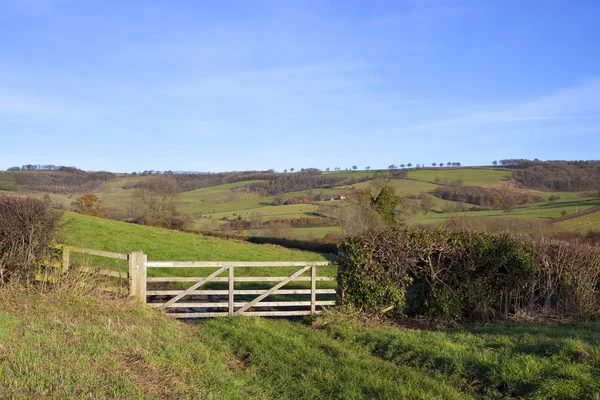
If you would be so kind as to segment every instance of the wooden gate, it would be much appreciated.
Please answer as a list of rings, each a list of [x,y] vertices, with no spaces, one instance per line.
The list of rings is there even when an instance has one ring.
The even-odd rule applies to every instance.
[[[134,281],[131,288],[137,288],[135,294],[145,303],[149,299],[163,298],[162,302],[147,302],[150,306],[160,309],[168,315],[178,318],[195,318],[229,316],[292,316],[315,315],[322,313],[324,306],[334,306],[335,300],[336,288],[318,288],[318,282],[334,282],[336,277],[326,276],[318,276],[318,268],[329,266],[329,262],[153,262],[147,262],[144,254],[133,254],[136,268],[130,272]],[[154,268],[210,268],[214,270],[206,276],[198,277],[147,277],[147,270]],[[289,276],[236,276],[236,268],[242,268],[246,271],[265,267],[297,267],[296,271]],[[193,283],[190,287],[183,289],[165,289],[161,290],[147,289],[147,284],[170,283],[174,284]],[[227,289],[202,289],[209,283],[227,283]],[[236,283],[259,286],[275,284],[268,288],[260,288],[236,289]],[[310,288],[282,288],[293,282],[304,282]],[[257,296],[252,299],[239,300],[239,297]],[[274,296],[278,299],[268,301],[267,298]],[[310,300],[298,299],[310,295]],[[192,297],[193,301],[186,301],[186,297]],[[228,276],[220,276],[226,272]],[[321,299],[324,295],[329,299]]]

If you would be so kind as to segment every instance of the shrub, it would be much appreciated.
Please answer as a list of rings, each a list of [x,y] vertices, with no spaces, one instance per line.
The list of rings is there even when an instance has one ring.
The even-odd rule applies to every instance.
[[[371,231],[358,236],[346,238],[340,246],[338,254],[341,261],[337,276],[340,302],[344,305],[351,305],[363,311],[375,311],[391,307],[399,311],[404,307],[406,285],[408,276],[407,271],[411,264],[410,256],[403,236],[395,229],[376,232]],[[395,245],[386,246],[391,243]]]
[[[548,198],[548,201],[555,201],[560,200],[561,197],[557,195],[553,195]]]
[[[517,314],[548,314],[583,317],[600,316],[600,249],[588,244],[550,239],[519,238],[506,234],[490,234],[474,232],[434,230],[407,231],[392,229],[381,231],[374,231],[348,238],[340,246],[340,265],[338,276],[342,304],[351,305],[363,311],[374,313],[384,308],[393,308],[398,312],[465,321],[485,321],[502,318]]]
[[[102,206],[102,202],[96,194],[92,193],[86,193],[75,201],[70,204],[73,206],[75,212],[85,215],[100,217],[105,217],[105,212]]]
[[[536,261],[541,267],[539,273],[531,282],[527,291],[521,295],[521,302],[520,307],[531,312],[583,317],[598,316],[600,309],[600,248],[592,245],[576,241],[570,242],[553,239],[544,238],[532,242]]]
[[[51,251],[51,246],[61,226],[62,212],[52,208],[49,198],[42,200],[19,196],[0,196],[0,283],[4,283],[10,280],[27,280],[30,276],[43,262]]]

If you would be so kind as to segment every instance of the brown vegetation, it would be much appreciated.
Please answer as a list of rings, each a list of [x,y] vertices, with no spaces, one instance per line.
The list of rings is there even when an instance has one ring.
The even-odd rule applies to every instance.
[[[45,171],[45,170],[10,172],[4,173],[3,182],[5,189],[23,191],[39,191],[62,194],[91,192],[97,189],[100,185],[114,178],[114,174],[107,172],[86,172],[75,169],[73,170],[67,170]]]
[[[513,174],[514,179],[524,186],[534,189],[556,191],[596,191],[600,189],[600,162],[596,161],[581,161],[577,162],[542,162],[532,164],[524,169],[515,171]]]
[[[171,175],[156,175],[142,183],[133,193],[133,212],[135,216],[135,222],[152,226],[183,230],[189,221],[189,217],[181,215],[177,210],[174,201],[180,191],[177,181]]]
[[[450,187],[437,187],[432,194],[442,199],[473,204],[484,207],[488,207],[496,209],[503,209],[508,212],[512,211],[517,205],[543,202],[544,200],[541,196],[535,195],[521,191],[510,190],[509,188],[499,189],[474,186],[454,186]]]
[[[41,267],[43,263],[47,258],[61,225],[62,212],[52,208],[49,199],[43,200],[19,196],[0,196],[0,284],[12,280],[22,281],[31,279],[31,274]]]
[[[99,217],[105,217],[105,211],[103,207],[100,198],[96,194],[92,193],[86,193],[75,201],[70,204],[74,207],[74,211],[81,214]]]

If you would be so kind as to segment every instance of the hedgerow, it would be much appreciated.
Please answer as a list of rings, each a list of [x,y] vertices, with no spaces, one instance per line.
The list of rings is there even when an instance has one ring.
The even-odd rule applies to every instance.
[[[589,244],[548,239],[519,238],[506,234],[493,234],[470,232],[451,232],[439,229],[415,231],[389,229],[366,233],[346,239],[339,247],[340,265],[338,275],[341,302],[367,312],[378,312],[391,309],[400,314],[433,316],[462,321],[485,321],[505,318],[517,314],[547,314],[563,316],[588,317],[600,316],[600,249]]]

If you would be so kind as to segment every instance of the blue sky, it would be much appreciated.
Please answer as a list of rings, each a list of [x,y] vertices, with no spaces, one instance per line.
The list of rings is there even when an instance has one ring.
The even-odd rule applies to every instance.
[[[466,165],[482,165],[501,158],[600,159],[600,2],[579,0],[492,1],[478,0],[337,1],[283,0],[261,1],[204,1],[0,0],[0,169],[31,163],[73,165],[85,169],[132,172],[146,169],[212,171],[366,166],[384,168],[391,164],[459,161]]]

